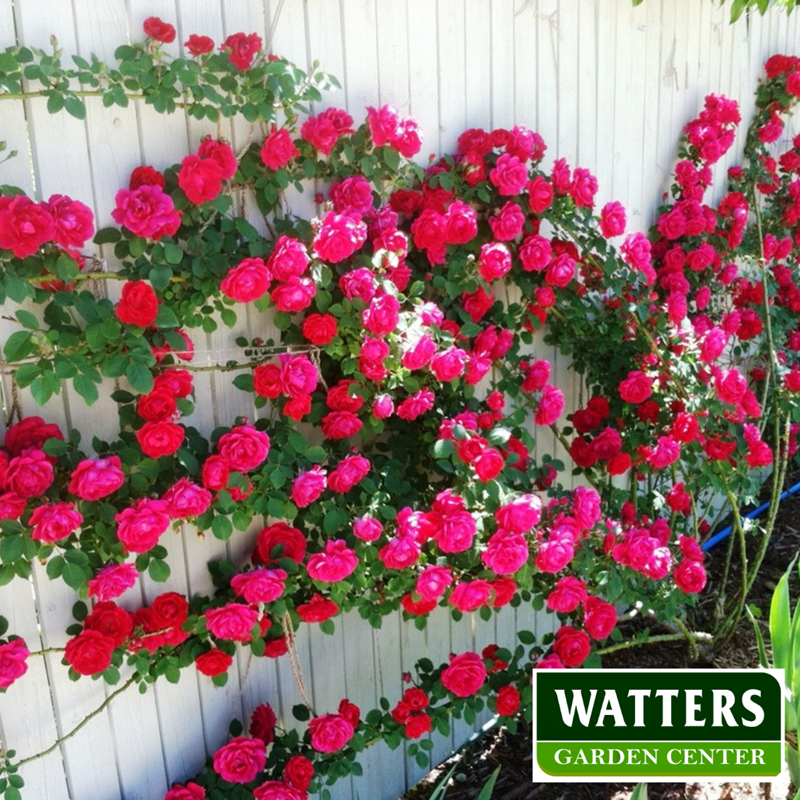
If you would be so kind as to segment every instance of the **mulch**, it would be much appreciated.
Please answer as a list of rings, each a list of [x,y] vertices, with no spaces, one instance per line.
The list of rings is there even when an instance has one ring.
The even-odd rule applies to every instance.
[[[493,729],[436,767],[399,800],[427,800],[455,764],[455,769],[444,796],[445,800],[474,800],[499,765],[500,771],[492,796],[493,800],[630,800],[634,786],[630,784],[586,783],[563,783],[535,784],[531,782],[532,764],[532,728],[520,719],[517,733],[512,734],[504,727]],[[604,657],[603,666],[619,668],[756,668],[758,664],[756,641],[751,622],[744,618],[723,652],[716,654],[700,653],[700,661],[692,661],[689,649],[684,642],[671,642],[619,651]],[[748,602],[762,610],[761,624],[766,634],[771,596],[776,584],[800,550],[800,495],[785,501],[779,512],[773,537]],[[773,783],[734,783],[648,784],[648,800],[792,800],[794,789],[787,779]],[[723,541],[709,552],[706,563],[709,579],[709,586],[695,612],[696,630],[703,630],[702,617],[713,613],[713,588],[720,583],[727,541]],[[793,599],[800,596],[796,571],[790,584]],[[732,564],[731,573],[734,578],[739,575],[739,564]],[[787,481],[787,486],[793,485],[800,475]]]

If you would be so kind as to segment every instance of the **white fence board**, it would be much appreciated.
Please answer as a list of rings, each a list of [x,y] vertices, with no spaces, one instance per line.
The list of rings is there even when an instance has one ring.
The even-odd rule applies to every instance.
[[[47,49],[50,33],[57,34],[67,60],[74,53],[111,60],[117,44],[141,38],[142,21],[153,13],[177,25],[178,37],[166,50],[177,55],[190,33],[207,34],[219,45],[230,33],[255,31],[267,42],[274,24],[272,51],[306,67],[315,60],[341,80],[343,89],[330,92],[315,111],[331,106],[347,107],[359,125],[368,106],[389,102],[418,120],[426,134],[419,160],[453,147],[462,128],[526,125],[542,134],[548,146],[545,168],[558,156],[591,170],[600,179],[599,205],[614,198],[627,204],[631,229],[646,230],[664,189],[682,126],[699,111],[706,93],[725,93],[739,100],[746,125],[763,62],[771,53],[797,49],[798,20],[776,12],[728,26],[729,7],[719,8],[709,0],[649,0],[637,9],[625,0],[543,0],[393,0],[161,0],[15,0],[0,0],[0,47],[19,42]],[[156,798],[170,782],[188,777],[225,738],[230,717],[248,714],[257,703],[269,701],[285,724],[301,698],[287,658],[258,660],[240,655],[226,688],[216,690],[208,679],[188,669],[177,686],[160,684],[143,698],[134,693],[117,701],[53,754],[24,770],[29,797]],[[109,223],[115,192],[126,184],[131,168],[143,163],[162,169],[182,159],[207,134],[229,138],[237,150],[263,133],[244,122],[212,124],[155,112],[146,106],[104,109],[98,99],[88,99],[86,122],[47,113],[43,100],[4,104],[0,135],[20,156],[0,165],[0,182],[16,185],[44,200],[55,192],[69,194],[94,208],[100,225]],[[403,692],[399,669],[409,670],[421,655],[445,662],[449,654],[493,643],[512,647],[517,628],[552,629],[553,618],[509,608],[488,623],[466,618],[455,624],[445,611],[437,613],[425,633],[391,615],[376,632],[355,614],[339,622],[333,638],[303,627],[297,634],[298,657],[318,712],[332,711],[345,695],[366,711],[385,693],[394,704]],[[32,660],[27,678],[0,698],[0,733],[22,756],[41,750],[72,727],[100,702],[94,682],[71,683],[57,654]],[[33,649],[64,644],[74,594],[36,568],[33,581],[0,588],[0,610]],[[239,557],[248,550],[259,520],[249,533],[237,533],[229,546],[190,527],[166,539],[174,572],[165,586],[145,580],[122,601],[132,608],[166,590],[203,594],[212,587],[204,564],[211,558]],[[334,796],[393,799],[422,772],[414,762],[380,745],[364,755],[365,776],[338,785]],[[195,389],[200,402],[191,422],[206,433],[240,414],[253,418],[252,399],[232,387],[230,374],[195,373]],[[38,411],[23,392],[23,410],[106,436],[115,432],[116,410],[108,399],[89,410],[69,390]],[[247,311],[234,331],[222,329],[210,336],[194,331],[198,364],[224,361],[236,335],[273,335],[266,317]],[[571,408],[580,401],[580,385],[561,358],[553,370]],[[460,723],[449,738],[435,737],[434,756],[444,757],[468,732]],[[561,453],[549,430],[538,434],[538,455]],[[719,177],[741,154],[741,139],[716,171]],[[536,342],[537,355],[552,357],[554,353]],[[310,197],[291,201],[311,210]],[[13,330],[3,322],[0,340]]]

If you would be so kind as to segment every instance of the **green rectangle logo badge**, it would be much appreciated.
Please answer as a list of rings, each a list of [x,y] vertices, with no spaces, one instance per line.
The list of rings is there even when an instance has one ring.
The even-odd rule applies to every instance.
[[[784,768],[785,695],[783,670],[739,669],[639,670],[587,669],[579,670],[533,670],[533,782],[641,781],[770,781],[778,777]]]

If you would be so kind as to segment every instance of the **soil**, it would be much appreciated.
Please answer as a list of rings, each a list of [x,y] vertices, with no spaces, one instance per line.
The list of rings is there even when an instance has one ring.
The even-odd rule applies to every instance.
[[[455,769],[444,795],[444,800],[475,800],[498,766],[500,770],[492,796],[493,800],[630,800],[635,786],[630,784],[586,783],[563,783],[535,784],[531,782],[532,754],[531,727],[520,719],[517,734],[512,734],[505,728],[493,729],[432,770],[418,785],[407,792],[400,800],[428,800],[454,765]],[[672,642],[623,650],[604,657],[602,666],[620,668],[756,668],[758,664],[756,641],[751,622],[745,617],[723,652],[714,654],[700,652],[700,661],[693,661],[688,646],[682,642]],[[762,632],[766,634],[771,597],[776,584],[800,550],[800,495],[785,500],[780,510],[771,542],[747,603],[760,607]],[[793,800],[796,791],[785,777],[773,783],[735,783],[647,784],[647,800]],[[708,553],[705,565],[709,576],[709,584],[695,613],[695,630],[703,630],[702,618],[713,613],[715,588],[721,581],[727,541],[722,541]],[[798,579],[796,571],[790,584],[793,601],[799,597]],[[739,564],[732,564],[731,575],[738,576]],[[793,485],[800,476],[794,476],[786,484]]]

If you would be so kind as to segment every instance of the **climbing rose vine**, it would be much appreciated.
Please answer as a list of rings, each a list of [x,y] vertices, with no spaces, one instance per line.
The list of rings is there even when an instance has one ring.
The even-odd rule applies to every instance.
[[[116,194],[111,226],[98,230],[89,207],[63,193],[38,202],[10,186],[0,187],[0,288],[19,327],[3,344],[16,388],[42,405],[68,383],[90,405],[107,392],[119,407],[119,436],[110,443],[29,415],[6,397],[9,423],[0,456],[0,582],[28,577],[36,560],[80,594],[62,660],[72,675],[145,686],[190,668],[223,685],[238,649],[269,659],[285,655],[301,622],[332,632],[337,615],[354,610],[375,626],[397,609],[421,628],[436,606],[486,619],[507,604],[557,612],[561,625],[541,642],[522,630],[519,644],[455,654],[439,667],[422,658],[399,699],[363,713],[345,697],[337,709],[294,708],[302,733],[262,704],[246,729],[238,721],[204,773],[166,793],[171,800],[229,797],[234,784],[254,798],[298,798],[359,769],[357,753],[380,738],[395,746],[488,708],[505,718],[530,707],[530,670],[596,664],[609,638],[623,644],[617,609],[643,605],[659,623],[679,626],[706,581],[701,542],[713,529],[721,498],[727,498],[744,548],[739,503],[756,495],[770,467],[774,495],[797,448],[800,333],[797,276],[800,140],[778,154],[772,149],[797,98],[800,61],[787,56],[770,58],[742,166],[730,169],[730,188],[715,207],[705,203],[714,164],[731,148],[740,119],[736,102],[712,94],[683,133],[671,191],[649,235],[630,230],[622,202],[604,202],[594,175],[559,158],[545,162],[546,143],[528,128],[464,131],[454,152],[418,165],[424,135],[415,122],[389,106],[368,109],[365,121],[334,108],[297,116],[333,79],[266,53],[257,34],[235,33],[219,45],[201,34],[188,37],[185,58],[170,59],[159,47],[175,38],[173,25],[150,17],[142,43],[119,47],[117,68],[75,57],[75,70],[41,51],[15,47],[0,55],[0,84],[5,92],[23,93],[22,77],[47,86],[49,109],[83,116],[82,92],[101,91],[106,105],[125,104],[134,85],[154,108],[214,120],[239,114],[263,124],[262,134],[237,153],[225,139],[205,138],[177,164],[140,164]],[[215,589],[210,597],[163,592],[144,608],[129,608],[125,594],[145,572],[156,582],[168,579],[172,537],[189,524],[220,539],[247,538],[249,559],[209,563]],[[197,331],[212,333],[220,324],[239,330],[239,357],[211,367],[249,396],[253,413],[208,431],[195,428]],[[24,678],[31,652],[1,622],[0,689]],[[542,342],[570,356],[584,386],[575,408],[540,355]],[[7,752],[0,791],[19,793],[18,762]],[[302,191],[317,205],[312,219],[292,214],[288,202]],[[748,576],[718,628],[723,636],[742,609]],[[274,334],[255,337],[238,320],[244,310]],[[260,218],[243,214],[243,196],[253,201]],[[425,762],[427,739],[407,750]]]

